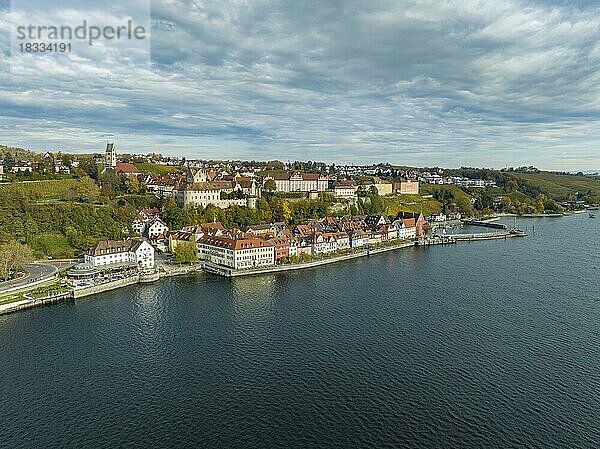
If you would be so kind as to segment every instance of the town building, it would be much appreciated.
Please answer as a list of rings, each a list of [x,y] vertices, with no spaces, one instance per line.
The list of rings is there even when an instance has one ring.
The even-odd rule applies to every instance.
[[[220,208],[226,208],[233,205],[242,206],[252,208],[256,208],[256,196],[249,193],[252,192],[259,193],[255,180],[243,180],[244,188],[235,178],[231,180],[209,180],[207,172],[203,169],[196,169],[188,167],[185,182],[180,182],[174,191],[175,200],[181,207],[192,207],[196,206],[205,207],[210,204]]]
[[[264,178],[265,182],[271,178],[275,183],[276,191],[281,192],[308,192],[313,191],[322,192],[328,190],[329,180],[327,176],[318,174],[295,172],[288,172],[284,173],[274,173],[270,174]]]
[[[421,213],[405,212],[400,211],[395,217],[390,217],[390,221],[395,224],[395,225],[398,230],[398,239],[407,238],[421,238],[425,237],[427,221]],[[414,237],[401,237],[401,235],[412,234],[412,231],[400,231],[401,226],[399,222],[401,220],[404,224],[404,229],[409,228],[414,226]]]
[[[339,198],[356,198],[356,187],[353,182],[349,181],[336,181],[333,188],[334,197]]]
[[[117,162],[115,167],[114,168],[115,172],[121,174],[123,174],[127,176],[138,176],[143,174],[142,171],[137,168],[134,164],[123,162]]]
[[[239,269],[271,266],[275,264],[275,246],[264,239],[256,238],[234,238],[227,236],[211,236],[205,235],[197,241],[198,255],[199,259],[211,263],[235,269]]]
[[[397,231],[397,239],[404,240],[413,239],[417,237],[415,218],[407,218],[405,219],[399,219],[394,221],[394,225]]]
[[[166,223],[158,217],[154,217],[146,226],[145,235],[147,237],[151,240],[155,240],[160,236],[169,231],[169,229]]]
[[[369,234],[362,229],[359,229],[348,232],[349,238],[349,243],[351,248],[361,247],[369,244]]]
[[[134,232],[135,232],[141,236],[145,234],[147,226],[153,219],[157,217],[159,213],[159,209],[155,208],[145,208],[140,210],[132,222],[131,226]]]
[[[392,182],[386,181],[374,176],[372,183],[364,186],[367,191],[372,187],[376,188],[378,194],[382,196],[392,194],[393,192],[393,186]]]
[[[177,250],[177,248],[180,244],[184,244],[191,243],[195,244],[199,237],[192,232],[192,231],[181,230],[177,231],[170,231],[166,233],[167,241],[167,245],[170,252],[173,253]]]
[[[313,235],[312,254],[315,255],[325,253],[329,253],[345,249],[350,248],[349,235],[345,232],[331,232],[329,233],[318,233]]]
[[[149,176],[145,181],[146,187],[148,192],[154,193],[157,197],[170,197],[174,196],[174,192],[177,185],[185,179],[185,175],[168,174],[168,175]]]
[[[246,232],[254,234],[254,235],[263,237],[269,235],[278,236],[282,231],[285,227],[285,223],[281,222],[275,222],[275,223],[256,225],[252,225],[247,227]]]
[[[278,263],[284,258],[289,259],[289,257],[297,255],[297,243],[296,239],[287,237],[274,237],[268,240],[269,243],[274,246],[275,250],[275,262]]]
[[[393,188],[394,192],[401,194],[410,194],[419,195],[419,181],[416,179],[398,178],[393,181]]]
[[[147,241],[128,239],[127,240],[117,241],[110,240],[102,241],[93,246],[85,253],[84,258],[85,263],[88,263],[93,266],[123,264],[134,265],[143,268],[154,268],[154,249]]]

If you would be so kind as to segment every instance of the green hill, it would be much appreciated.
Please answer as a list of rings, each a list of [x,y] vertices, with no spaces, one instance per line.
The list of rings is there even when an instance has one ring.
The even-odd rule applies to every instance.
[[[68,190],[75,187],[80,182],[76,179],[62,179],[58,180],[52,180],[30,181],[15,182],[0,184],[0,194],[12,195],[15,198],[20,195],[31,200],[44,200],[59,199],[63,198]]]
[[[16,147],[11,147],[3,145],[0,145],[0,163],[7,156],[12,156],[16,160],[28,159],[34,156],[36,154],[33,152],[22,148]]]
[[[600,180],[592,177],[560,174],[547,172],[531,173],[526,173],[510,172],[509,176],[513,177],[519,184],[519,190],[531,196],[537,196],[537,194],[542,193],[556,200],[567,200],[570,195],[590,196],[600,197]]]

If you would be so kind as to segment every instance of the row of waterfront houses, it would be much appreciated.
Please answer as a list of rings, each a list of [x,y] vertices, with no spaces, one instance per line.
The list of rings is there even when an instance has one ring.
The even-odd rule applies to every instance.
[[[271,266],[304,254],[313,256],[396,240],[407,240],[424,237],[426,220],[421,214],[401,213],[394,217],[374,216],[348,216],[339,218],[329,217],[319,220],[312,220],[306,224],[291,228],[282,223],[275,223],[266,225],[250,226],[244,231],[237,229],[227,229],[220,223],[210,223],[185,228],[179,231],[169,232],[169,249],[174,252],[178,244],[195,244],[199,260],[229,268],[236,269]]]
[[[402,212],[395,216],[384,217],[380,215],[332,217],[311,220],[304,224],[293,227],[280,223],[249,226],[245,229],[228,229],[218,222],[185,227],[177,231],[160,230],[160,236],[152,227],[157,223],[162,223],[156,209],[143,209],[137,215],[145,230],[139,229],[147,239],[103,240],[88,249],[84,256],[84,263],[69,271],[74,286],[88,285],[102,279],[112,279],[116,276],[128,276],[139,271],[153,270],[155,266],[155,247],[151,243],[164,250],[176,252],[179,244],[193,245],[199,261],[234,270],[272,266],[306,256],[316,256],[398,240],[408,240],[424,237],[426,221],[421,214]]]

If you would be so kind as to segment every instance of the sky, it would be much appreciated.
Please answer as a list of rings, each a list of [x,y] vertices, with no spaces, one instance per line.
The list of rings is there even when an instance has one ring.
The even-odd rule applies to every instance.
[[[340,163],[388,162],[401,165],[458,167],[463,166],[494,167],[529,165],[556,170],[600,170],[600,3],[591,1],[491,0],[372,1],[132,0],[125,7],[114,1],[0,0],[0,73],[0,143],[39,151],[102,152],[107,140],[114,141],[120,153],[151,153],[209,159],[312,160]],[[16,50],[15,25],[76,23],[121,24],[125,16],[150,29],[144,41],[99,41],[90,46],[82,44],[71,54],[23,54]]]

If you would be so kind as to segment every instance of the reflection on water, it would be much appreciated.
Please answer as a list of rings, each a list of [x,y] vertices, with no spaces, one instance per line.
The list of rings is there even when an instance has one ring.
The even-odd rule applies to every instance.
[[[235,277],[230,279],[233,306],[232,311],[235,316],[235,320],[241,323],[268,319],[272,317],[274,313],[274,302],[276,299],[275,294],[277,287],[278,280],[276,274],[266,274],[266,275],[242,277]]]
[[[407,249],[306,270],[253,277],[226,279],[203,273],[109,292],[80,301],[0,317],[0,446],[59,448],[99,447],[322,448],[446,448],[596,448],[600,439],[600,370],[600,299],[597,288],[600,277],[600,221],[578,216],[558,219],[523,220],[519,227],[536,225],[535,237]]]

